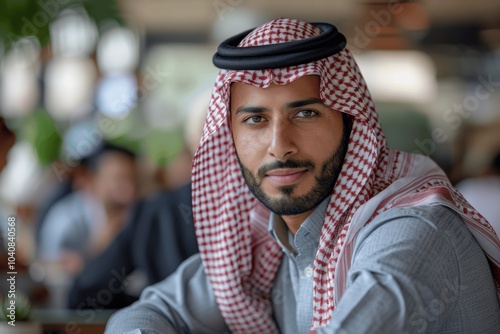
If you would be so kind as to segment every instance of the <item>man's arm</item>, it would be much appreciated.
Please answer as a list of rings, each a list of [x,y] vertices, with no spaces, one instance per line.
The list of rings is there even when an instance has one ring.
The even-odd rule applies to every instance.
[[[351,268],[348,274],[348,288],[333,313],[328,332],[343,333],[424,333],[444,331],[457,332],[466,332],[472,328],[484,333],[494,332],[498,325],[498,302],[495,307],[494,291],[491,280],[466,278],[470,274],[484,278],[489,272],[485,258],[476,242],[462,223],[460,217],[450,210],[443,207],[435,207],[431,209],[397,209],[396,214],[387,214],[366,226],[357,238]],[[479,306],[485,310],[478,311]],[[483,318],[483,314],[490,314]]]
[[[144,290],[139,301],[129,307],[115,313],[108,322],[105,334],[149,334],[182,333],[211,333],[218,334],[229,332],[216,303],[212,289],[205,274],[199,254],[196,254],[183,263],[176,272],[163,281]]]

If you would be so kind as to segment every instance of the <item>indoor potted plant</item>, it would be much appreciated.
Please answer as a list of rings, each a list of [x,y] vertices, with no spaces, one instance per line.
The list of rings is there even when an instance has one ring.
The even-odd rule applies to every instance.
[[[0,333],[5,334],[42,334],[42,327],[40,323],[35,321],[32,321],[30,317],[30,304],[27,298],[19,294],[14,298],[2,298],[0,306]]]

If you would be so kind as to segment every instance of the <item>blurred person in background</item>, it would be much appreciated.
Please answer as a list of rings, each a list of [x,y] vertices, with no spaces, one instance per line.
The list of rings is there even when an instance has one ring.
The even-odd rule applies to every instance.
[[[72,308],[82,309],[89,308],[101,308],[118,309],[129,305],[138,299],[140,292],[146,287],[162,280],[174,272],[183,261],[198,252],[191,210],[191,188],[189,183],[175,189],[162,191],[157,194],[139,201],[134,205],[125,228],[119,233],[106,250],[87,264],[74,281],[69,293],[68,306]],[[113,282],[112,298],[106,300],[105,304],[96,305],[95,298],[101,290],[108,289],[110,282]]]
[[[208,105],[209,94],[201,95],[202,102],[190,108],[184,130],[186,145],[176,159],[163,168],[162,174],[171,182],[161,184],[166,188],[150,198],[141,199],[135,204],[126,226],[105,251],[87,264],[75,280],[69,292],[68,307],[73,308],[100,308],[119,309],[127,306],[138,299],[138,295],[147,286],[157,283],[172,274],[183,261],[198,252],[191,209],[191,187],[189,178],[192,158],[198,146]],[[107,300],[105,305],[96,305],[94,297],[103,289],[107,289],[111,281],[114,289],[111,300]],[[129,288],[134,280],[138,281],[137,275],[146,279],[135,285],[135,291]]]
[[[42,199],[35,215],[34,227],[35,243],[38,248],[41,244],[41,233],[43,224],[47,215],[53,206],[66,196],[79,189],[75,189],[75,180],[79,179],[81,174],[82,175],[86,174],[86,169],[83,165],[82,161],[79,161],[77,166],[71,169],[66,173],[63,176],[57,183],[53,184],[46,197]]]
[[[496,231],[497,236],[500,236],[500,152],[497,152],[492,161],[487,171],[482,175],[465,179],[458,183],[456,186],[468,202],[482,214]]]
[[[46,219],[48,214],[57,203],[61,202],[67,196],[75,192],[80,190],[78,186],[80,184],[85,184],[84,180],[87,178],[88,170],[84,163],[84,160],[80,160],[76,166],[68,170],[58,182],[52,184],[46,196],[40,200],[40,204],[36,212],[34,219],[34,239],[36,250],[39,253],[44,252],[39,248],[43,246],[42,237],[43,226],[48,220]]]
[[[87,163],[92,154],[95,154],[102,143],[102,138],[95,134],[99,133],[94,120],[91,118],[87,118],[72,125],[66,132],[63,139],[63,145],[59,159],[52,163],[52,173],[55,177],[55,182],[52,183],[46,195],[41,200],[35,216],[35,241],[37,246],[40,246],[41,231],[47,215],[51,208],[64,197],[74,192],[84,189],[88,182],[89,169]]]
[[[107,143],[102,143],[91,155],[82,161],[85,168],[79,180],[78,190],[64,197],[51,208],[42,223],[38,248],[40,260],[60,264],[68,274],[75,275],[80,271],[86,261],[98,255],[114,238],[123,229],[131,204],[136,200],[138,185],[138,179],[135,154],[127,149]]]

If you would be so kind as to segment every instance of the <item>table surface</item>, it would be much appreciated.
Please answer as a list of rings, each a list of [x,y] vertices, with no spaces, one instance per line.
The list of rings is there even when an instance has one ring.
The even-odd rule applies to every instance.
[[[31,313],[32,319],[41,323],[43,328],[43,334],[103,334],[107,320],[116,310],[89,309],[79,310],[39,309],[33,309]]]

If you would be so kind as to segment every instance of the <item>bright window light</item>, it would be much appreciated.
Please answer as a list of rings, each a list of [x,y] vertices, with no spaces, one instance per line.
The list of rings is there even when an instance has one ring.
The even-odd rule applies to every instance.
[[[133,72],[137,68],[139,61],[139,44],[137,36],[132,30],[125,28],[113,28],[105,32],[101,38],[98,46],[97,55],[98,64],[100,71],[104,73],[117,72]]]
[[[90,19],[83,8],[79,8],[75,10],[64,10],[54,22],[50,25],[51,43],[52,50],[55,56],[62,56],[77,57],[90,55],[94,50],[98,35],[97,28],[94,21]]]
[[[37,76],[39,71],[40,64],[39,62],[40,46],[37,40],[33,38],[24,38],[16,43],[13,49],[7,54],[2,63],[0,75],[0,107],[5,117],[21,117],[31,112],[38,103],[40,97],[38,80]]]
[[[123,118],[137,105],[137,82],[136,77],[132,74],[122,74],[116,73],[103,77],[97,88],[96,97],[96,102],[98,110],[105,115],[111,118]]]
[[[51,63],[47,66],[46,73],[46,80],[45,102],[48,112],[57,120],[69,120],[82,118],[93,110],[93,103],[94,87],[97,76],[95,65],[90,59],[66,58],[54,58]]]
[[[382,51],[375,51],[356,56],[356,59],[364,78],[372,95],[375,100],[387,102],[397,102],[421,104],[430,102],[434,99],[437,87],[434,65],[429,57],[419,52],[411,51],[396,51],[392,52]]]

